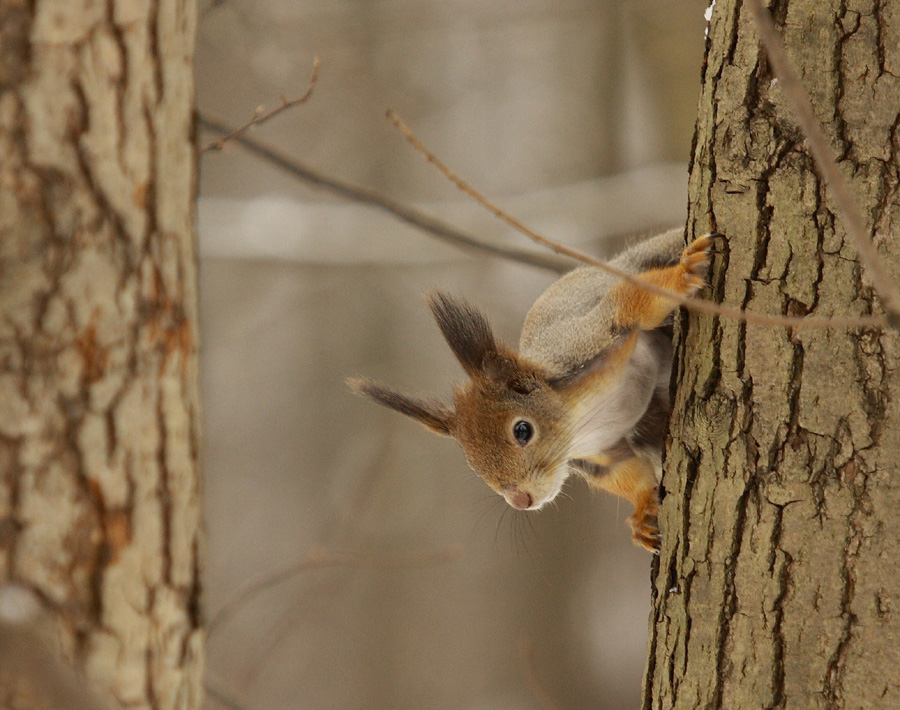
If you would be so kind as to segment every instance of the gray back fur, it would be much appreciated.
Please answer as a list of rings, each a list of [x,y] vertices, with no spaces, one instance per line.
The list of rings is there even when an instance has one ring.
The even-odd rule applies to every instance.
[[[614,303],[607,295],[620,279],[596,267],[586,266],[571,271],[545,291],[531,308],[525,320],[520,341],[520,354],[548,371],[551,377],[565,378],[587,366],[616,344],[622,333],[617,333],[613,327]],[[678,228],[640,242],[627,249],[610,263],[628,273],[636,273],[676,263],[684,247],[683,228]]]

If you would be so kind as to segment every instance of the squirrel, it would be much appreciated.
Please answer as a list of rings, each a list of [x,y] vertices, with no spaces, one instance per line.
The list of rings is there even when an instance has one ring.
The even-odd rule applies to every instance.
[[[412,397],[364,378],[347,381],[353,391],[412,418],[434,432],[457,439],[470,467],[515,510],[538,510],[555,498],[571,473],[581,474],[591,486],[620,496],[634,504],[635,512],[629,518],[635,543],[651,551],[659,550],[658,487],[662,474],[661,455],[669,407],[669,384],[673,359],[671,317],[678,303],[591,266],[582,266],[564,275],[540,296],[526,315],[517,353],[496,339],[484,314],[466,302],[438,291],[427,295],[428,304],[447,343],[470,379],[454,389],[453,408],[436,400]],[[712,236],[699,237],[685,248],[681,228],[639,242],[619,255],[610,264],[649,283],[689,296],[703,289],[712,245]]]

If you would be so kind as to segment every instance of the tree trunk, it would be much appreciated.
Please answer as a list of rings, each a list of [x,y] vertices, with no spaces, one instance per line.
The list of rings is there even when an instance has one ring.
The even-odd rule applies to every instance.
[[[837,708],[894,709],[900,707],[900,470],[900,351],[895,331],[789,330],[692,315],[683,320],[661,516],[664,542],[655,578],[644,708]],[[729,239],[711,274],[715,299],[759,311],[804,315],[855,315],[881,312],[828,192],[818,178],[804,142],[765,61],[749,10],[738,0],[719,0],[713,11],[691,170],[689,227],[694,236],[716,230]],[[897,153],[900,118],[900,1],[884,0],[854,5],[836,0],[778,0],[771,9],[792,58],[859,201],[886,266],[900,278],[900,203]]]
[[[91,682],[125,707],[192,709],[200,706],[203,645],[198,611],[199,523],[196,267],[193,210],[196,183],[193,118],[192,61],[196,7],[191,0],[0,0],[0,455],[0,585],[13,583],[32,591],[58,619],[62,649]],[[0,674],[1,704],[30,703],[11,699],[13,680]]]

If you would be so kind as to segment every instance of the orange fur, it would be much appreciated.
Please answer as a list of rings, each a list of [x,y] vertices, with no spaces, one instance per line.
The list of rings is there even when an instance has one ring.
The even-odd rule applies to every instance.
[[[659,533],[657,520],[658,508],[657,482],[652,463],[647,458],[636,456],[613,466],[609,472],[601,477],[587,479],[593,487],[602,489],[624,498],[634,504],[635,512],[628,520],[632,527],[634,542],[653,552],[659,548]]]
[[[625,328],[638,327],[649,330],[659,327],[677,304],[666,298],[642,289],[630,282],[621,282],[611,291],[616,305],[616,325]],[[708,252],[712,244],[712,238],[705,236],[697,239],[685,249],[678,263],[673,266],[651,270],[640,274],[639,278],[647,282],[683,295],[692,295],[701,289],[705,283],[702,275],[708,262]]]

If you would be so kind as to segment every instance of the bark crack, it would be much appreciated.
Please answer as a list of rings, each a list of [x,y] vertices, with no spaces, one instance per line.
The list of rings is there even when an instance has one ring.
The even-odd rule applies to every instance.
[[[769,570],[772,576],[778,580],[778,593],[773,602],[774,622],[772,628],[773,661],[772,684],[772,701],[766,710],[772,710],[785,707],[787,702],[785,691],[785,655],[786,641],[783,630],[784,616],[784,603],[790,593],[792,558],[785,550],[781,549],[784,506],[776,505],[771,541],[770,565]]]
[[[724,688],[725,679],[731,676],[731,664],[727,654],[729,647],[731,622],[737,610],[737,598],[735,586],[736,562],[740,554],[745,526],[747,511],[751,490],[746,488],[738,501],[736,508],[736,518],[729,550],[724,569],[724,604],[717,623],[717,636],[715,662],[716,673],[713,694],[713,708],[723,708]]]
[[[158,430],[159,440],[157,452],[157,462],[159,477],[159,498],[161,506],[162,534],[162,579],[167,586],[172,584],[172,551],[171,547],[173,503],[171,494],[167,444],[168,436],[164,400],[164,396],[161,391],[157,396],[156,409],[156,419]]]

